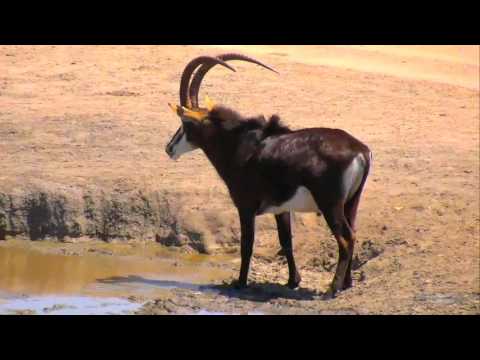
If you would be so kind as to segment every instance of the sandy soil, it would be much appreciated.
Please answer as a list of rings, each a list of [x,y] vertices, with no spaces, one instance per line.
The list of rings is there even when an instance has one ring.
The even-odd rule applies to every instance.
[[[343,128],[368,144],[374,153],[374,165],[359,211],[356,281],[354,287],[331,302],[322,302],[315,297],[327,287],[336,258],[335,244],[321,218],[311,215],[297,216],[295,251],[305,281],[297,296],[275,288],[280,308],[287,313],[328,311],[332,309],[351,309],[356,313],[480,313],[479,169],[479,46],[418,47],[352,46],[263,46],[232,46],[269,64],[281,72],[280,77],[245,63],[235,63],[237,74],[216,68],[205,81],[203,93],[246,114],[278,114],[293,128],[320,126]],[[196,55],[229,51],[233,47],[147,46],[2,46],[0,53],[0,191],[6,194],[40,183],[52,189],[69,187],[80,190],[93,185],[107,189],[145,189],[164,192],[182,210],[181,214],[209,236],[220,254],[238,250],[238,221],[223,184],[201,152],[187,155],[178,162],[169,161],[163,148],[178,126],[178,121],[168,108],[166,103],[178,101],[178,80],[186,61]],[[276,282],[286,282],[286,264],[275,255],[278,247],[272,219],[263,217],[259,222],[252,276],[254,298],[268,304],[264,296]],[[191,303],[206,296],[215,304],[223,295],[187,295]],[[156,313],[155,304],[149,304],[146,313]],[[251,299],[239,299],[251,305]],[[231,269],[238,270],[238,262]]]

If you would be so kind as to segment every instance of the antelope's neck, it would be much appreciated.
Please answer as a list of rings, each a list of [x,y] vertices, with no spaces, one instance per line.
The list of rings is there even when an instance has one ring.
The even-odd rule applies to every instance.
[[[212,145],[203,149],[204,152],[207,157],[216,170],[219,175],[227,184],[229,187],[230,180],[239,169],[236,169],[235,162],[235,147],[227,147],[215,145]]]

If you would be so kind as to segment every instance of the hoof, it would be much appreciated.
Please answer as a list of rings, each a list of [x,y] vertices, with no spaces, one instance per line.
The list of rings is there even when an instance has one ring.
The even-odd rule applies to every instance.
[[[276,256],[281,257],[285,257],[286,255],[285,251],[282,247],[277,253]]]
[[[293,290],[294,289],[298,288],[300,282],[292,281],[292,282],[290,281],[285,285],[289,288]]]
[[[326,301],[331,300],[335,298],[335,293],[331,292],[332,291],[327,291],[324,295],[323,293],[322,300]]]
[[[342,288],[342,290],[346,290],[352,287],[353,285],[353,284],[352,280],[348,281],[346,279]]]
[[[246,282],[234,281],[232,284],[233,288],[237,290],[239,290],[247,288],[247,284]]]
[[[294,279],[289,279],[287,284],[285,285],[289,288],[292,289],[296,289],[299,285],[301,282],[301,278],[299,274],[297,274]]]
[[[336,291],[333,286],[330,286],[328,290],[323,294],[322,299],[323,300],[330,300],[335,298],[336,292]]]

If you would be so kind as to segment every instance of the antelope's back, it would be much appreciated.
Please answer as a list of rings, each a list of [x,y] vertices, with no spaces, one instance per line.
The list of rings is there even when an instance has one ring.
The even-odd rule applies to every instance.
[[[319,170],[325,169],[329,166],[340,166],[343,164],[348,165],[358,154],[363,154],[367,162],[370,157],[370,149],[360,141],[348,133],[343,130],[326,128],[310,128],[289,132],[291,133],[268,137],[261,142],[257,158],[260,164],[267,166],[271,166],[288,167],[297,170],[317,168]]]

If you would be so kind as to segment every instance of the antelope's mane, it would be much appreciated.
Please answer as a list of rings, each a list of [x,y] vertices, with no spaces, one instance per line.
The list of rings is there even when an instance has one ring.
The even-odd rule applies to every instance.
[[[209,119],[213,122],[222,127],[227,131],[244,132],[254,130],[262,130],[263,134],[263,138],[274,135],[279,135],[291,132],[292,131],[288,126],[284,125],[278,115],[272,115],[267,121],[263,115],[252,117],[244,117],[234,110],[224,106],[216,106],[209,112]]]

